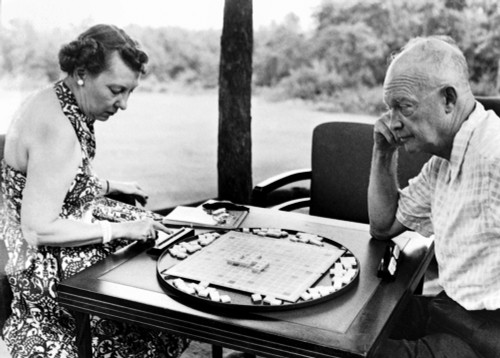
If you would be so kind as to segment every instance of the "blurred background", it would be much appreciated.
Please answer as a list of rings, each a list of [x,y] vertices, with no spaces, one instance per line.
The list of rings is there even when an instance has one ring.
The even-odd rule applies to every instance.
[[[113,23],[122,27],[141,43],[150,56],[149,71],[130,100],[128,110],[96,126],[98,148],[95,166],[99,174],[112,179],[140,181],[150,194],[149,209],[157,209],[217,196],[216,159],[218,115],[218,74],[220,41],[224,0],[143,0],[139,2],[112,0],[0,0],[0,133],[5,131],[15,110],[27,93],[62,78],[57,61],[58,49],[94,23]],[[253,0],[254,18],[253,91],[252,111],[253,183],[286,170],[309,166],[312,129],[319,123],[349,118],[372,119],[384,111],[381,88],[389,57],[414,36],[447,35],[453,37],[468,59],[474,94],[494,97],[499,93],[500,25],[500,8],[496,0]]]

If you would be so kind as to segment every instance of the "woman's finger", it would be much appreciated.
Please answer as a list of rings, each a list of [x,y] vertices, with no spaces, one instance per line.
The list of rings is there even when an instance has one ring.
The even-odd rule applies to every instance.
[[[172,234],[173,232],[173,230],[169,228],[168,228],[162,224],[158,222],[154,222],[153,225],[155,229],[163,232],[167,234]]]

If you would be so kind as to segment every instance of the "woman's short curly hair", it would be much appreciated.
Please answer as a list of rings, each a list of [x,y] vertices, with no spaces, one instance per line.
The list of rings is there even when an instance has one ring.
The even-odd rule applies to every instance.
[[[63,46],[59,52],[59,62],[61,70],[69,74],[73,74],[76,69],[84,67],[91,75],[97,75],[108,68],[108,63],[111,53],[117,51],[126,65],[133,70],[145,74],[145,66],[148,61],[148,57],[146,53],[139,48],[139,44],[125,33],[125,31],[113,25],[100,24],[93,26],[84,32],[75,40]]]

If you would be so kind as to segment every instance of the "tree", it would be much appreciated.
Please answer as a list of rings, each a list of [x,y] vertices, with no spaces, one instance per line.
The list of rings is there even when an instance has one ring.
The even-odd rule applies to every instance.
[[[255,33],[255,38],[253,56],[254,66],[253,71],[254,83],[258,86],[274,86],[279,83],[282,79],[291,75],[292,71],[306,65],[310,64],[309,49],[309,43],[301,32],[299,23],[299,19],[295,14],[291,13],[286,16],[283,24],[274,24],[267,28],[263,28]]]
[[[241,203],[249,203],[252,188],[251,147],[251,88],[252,66],[253,32],[252,9],[252,0],[225,0],[223,27],[221,41],[221,49],[219,83],[219,119],[218,142],[218,194],[219,198]]]

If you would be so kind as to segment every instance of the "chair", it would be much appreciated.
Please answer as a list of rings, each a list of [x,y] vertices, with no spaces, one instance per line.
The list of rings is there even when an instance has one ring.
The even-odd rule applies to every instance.
[[[10,304],[12,300],[12,293],[5,270],[5,266],[8,258],[4,241],[0,237],[0,337],[2,337],[2,329],[6,319],[11,313],[11,309]],[[0,135],[0,161],[3,159],[4,153],[5,135]],[[3,199],[0,194],[0,223],[4,214],[3,211]],[[0,186],[2,181],[2,177],[0,174]]]
[[[251,203],[256,206],[269,207],[270,198],[274,192],[286,186],[305,180],[310,180],[310,196],[292,200],[272,206],[277,209],[290,211],[309,207],[309,214],[318,216],[363,223],[368,223],[368,214],[367,195],[373,144],[373,124],[365,122],[329,122],[318,125],[313,131],[311,165],[311,169],[299,169],[280,174],[263,181],[255,186],[252,192]],[[422,153],[410,154],[403,149],[399,151],[398,177],[401,188],[406,186],[409,179],[417,175],[424,163],[430,158],[430,154]],[[500,98],[488,97],[475,97],[488,109],[493,109],[500,117]]]
[[[493,110],[500,118],[500,97],[492,97],[476,96],[476,99],[484,106],[486,110]]]
[[[312,146],[311,169],[296,170],[273,177],[260,183],[252,191],[252,204],[258,206],[267,206],[268,197],[274,190],[293,183],[297,181],[310,179],[310,197],[295,199],[274,207],[281,210],[294,210],[309,206],[309,214],[319,216],[337,219],[364,223],[368,223],[367,193],[373,146],[373,124],[360,122],[329,122],[318,125],[313,132]],[[416,175],[425,161],[429,159],[431,155],[423,154],[412,155],[401,149],[399,156],[399,168],[398,175],[401,186],[405,186],[410,178]]]

